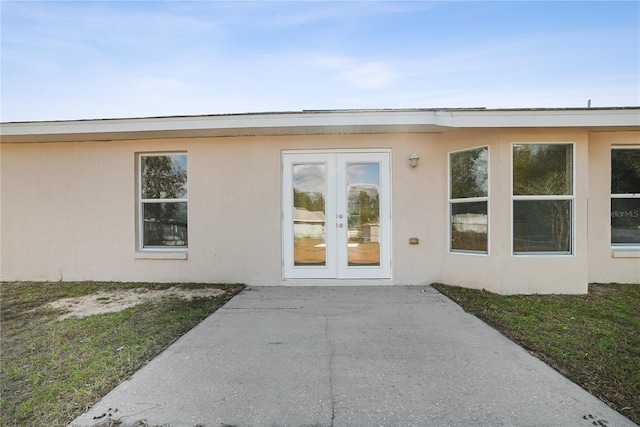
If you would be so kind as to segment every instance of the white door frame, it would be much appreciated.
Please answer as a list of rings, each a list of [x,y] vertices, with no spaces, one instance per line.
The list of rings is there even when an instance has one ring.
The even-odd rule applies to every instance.
[[[283,279],[391,279],[391,150],[306,150],[304,151],[283,151],[282,156],[282,233]],[[380,225],[380,266],[349,266],[347,258],[348,244],[347,203],[348,191],[346,169],[348,163],[379,163]],[[326,261],[325,265],[312,265],[306,266],[294,265],[293,194],[293,164],[325,164],[325,223]]]

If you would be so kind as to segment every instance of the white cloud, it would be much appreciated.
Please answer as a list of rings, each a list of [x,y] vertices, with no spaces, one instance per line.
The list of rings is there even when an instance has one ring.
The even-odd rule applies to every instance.
[[[385,65],[377,62],[368,62],[361,65],[357,65],[343,72],[343,76],[349,81],[361,88],[372,89],[387,87],[392,83],[394,79],[393,75]]]
[[[323,68],[332,72],[334,76],[350,83],[357,88],[366,89],[376,89],[388,87],[395,81],[395,74],[391,70],[392,66],[376,60],[363,59],[326,55],[318,55],[307,60],[308,65]]]

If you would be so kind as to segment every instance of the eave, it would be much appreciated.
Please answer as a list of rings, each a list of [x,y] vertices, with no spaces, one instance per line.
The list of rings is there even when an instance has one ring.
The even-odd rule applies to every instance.
[[[536,128],[579,127],[597,131],[614,130],[640,130],[640,107],[623,107],[619,108],[555,109],[507,109],[491,110],[479,108],[464,109],[340,110],[291,112],[135,118],[0,123],[0,138],[2,143],[33,143],[177,138],[305,135],[439,133],[464,128]]]

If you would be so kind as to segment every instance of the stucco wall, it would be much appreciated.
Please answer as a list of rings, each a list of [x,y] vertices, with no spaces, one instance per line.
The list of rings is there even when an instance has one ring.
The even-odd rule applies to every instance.
[[[510,130],[469,130],[443,134],[441,163],[446,165],[448,152],[488,145],[490,154],[489,173],[489,255],[449,253],[445,244],[442,274],[442,282],[487,290],[503,294],[522,293],[585,293],[587,289],[587,224],[586,211],[588,191],[588,135],[585,130],[514,129]],[[513,143],[573,143],[575,164],[575,191],[574,254],[569,256],[537,255],[512,255],[512,224],[511,213],[512,181],[511,152]],[[442,229],[447,230],[447,218],[442,222]]]
[[[584,293],[589,281],[640,282],[640,259],[611,259],[607,219],[602,212],[608,210],[608,151],[611,145],[638,141],[638,133],[589,133],[585,130],[546,129],[482,130],[473,129],[434,134],[384,135],[349,135],[207,138],[35,144],[3,144],[1,150],[1,280],[76,280],[194,282],[239,282],[252,285],[365,283],[423,284],[437,281],[505,293]],[[391,149],[392,169],[392,281],[282,281],[281,160],[282,150],[343,149]],[[511,144],[515,142],[575,142],[576,182],[575,221],[575,252],[573,256],[511,256]],[[136,153],[180,151],[188,153],[189,245],[187,259],[149,259],[136,254]],[[486,145],[490,148],[490,244],[489,255],[448,254],[447,211],[447,162],[448,152]],[[418,168],[409,168],[407,159],[412,152],[421,156]],[[419,238],[419,245],[409,245],[411,236]]]
[[[442,218],[441,209],[419,194],[425,190],[424,183],[435,178],[430,168],[409,169],[406,160],[410,153],[429,143],[433,136],[407,135],[394,136],[373,135],[369,136],[304,136],[253,138],[182,139],[38,144],[2,144],[2,280],[65,280],[239,282],[255,285],[278,285],[282,283],[281,234],[281,151],[291,149],[394,148],[392,155],[394,175],[392,192],[394,213],[393,246],[396,251],[393,282],[404,284],[428,283],[437,279],[437,271],[423,260],[439,252],[440,244],[433,245],[425,243],[441,237],[427,226],[431,216]],[[188,152],[189,246],[187,259],[151,259],[136,254],[136,153],[182,151]],[[422,245],[410,246],[407,239],[412,236],[422,237]]]
[[[588,211],[589,221],[589,282],[601,282],[640,283],[640,249],[634,252],[612,251],[611,246],[611,219],[610,215],[611,175],[611,147],[634,146],[640,148],[640,132],[591,132],[589,143],[589,154],[590,194]]]

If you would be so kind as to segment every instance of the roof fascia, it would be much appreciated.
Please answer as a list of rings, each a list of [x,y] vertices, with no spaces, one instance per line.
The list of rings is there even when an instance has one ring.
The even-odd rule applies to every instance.
[[[503,128],[550,127],[584,127],[588,128],[603,127],[640,127],[640,108],[622,108],[620,109],[563,109],[553,110],[549,109],[531,110],[489,110],[467,111],[460,110],[452,111],[452,126],[456,128],[486,128],[490,127]]]
[[[200,116],[185,116],[146,118],[4,123],[0,124],[1,143],[24,142],[46,142],[92,140],[117,140],[172,137],[282,135],[321,133],[377,133],[442,132],[460,128],[584,127],[596,130],[610,129],[623,130],[640,130],[640,107],[588,109],[516,109],[492,110],[478,109],[408,110],[364,110],[312,111],[277,113],[258,113]]]
[[[313,133],[320,129],[327,130],[319,133],[360,133],[364,127],[370,133],[411,132],[426,127],[436,131],[447,131],[451,123],[451,116],[448,112],[436,111],[417,111],[380,110],[378,111],[340,111],[318,112],[267,113],[218,115],[212,116],[186,116],[121,119],[107,119],[64,121],[1,123],[0,133],[3,143],[18,142],[27,142],[31,139],[36,142],[125,140],[125,139],[202,136],[226,136],[287,135],[298,133]]]
[[[64,121],[2,123],[2,139],[14,136],[38,135],[112,134],[132,135],[149,132],[156,133],[166,131],[177,132],[184,131],[256,129],[292,129],[296,128],[378,126],[436,125],[445,127],[450,125],[450,114],[434,111],[428,112],[366,111],[356,112],[320,112],[247,114],[229,115],[118,119],[108,119]]]

